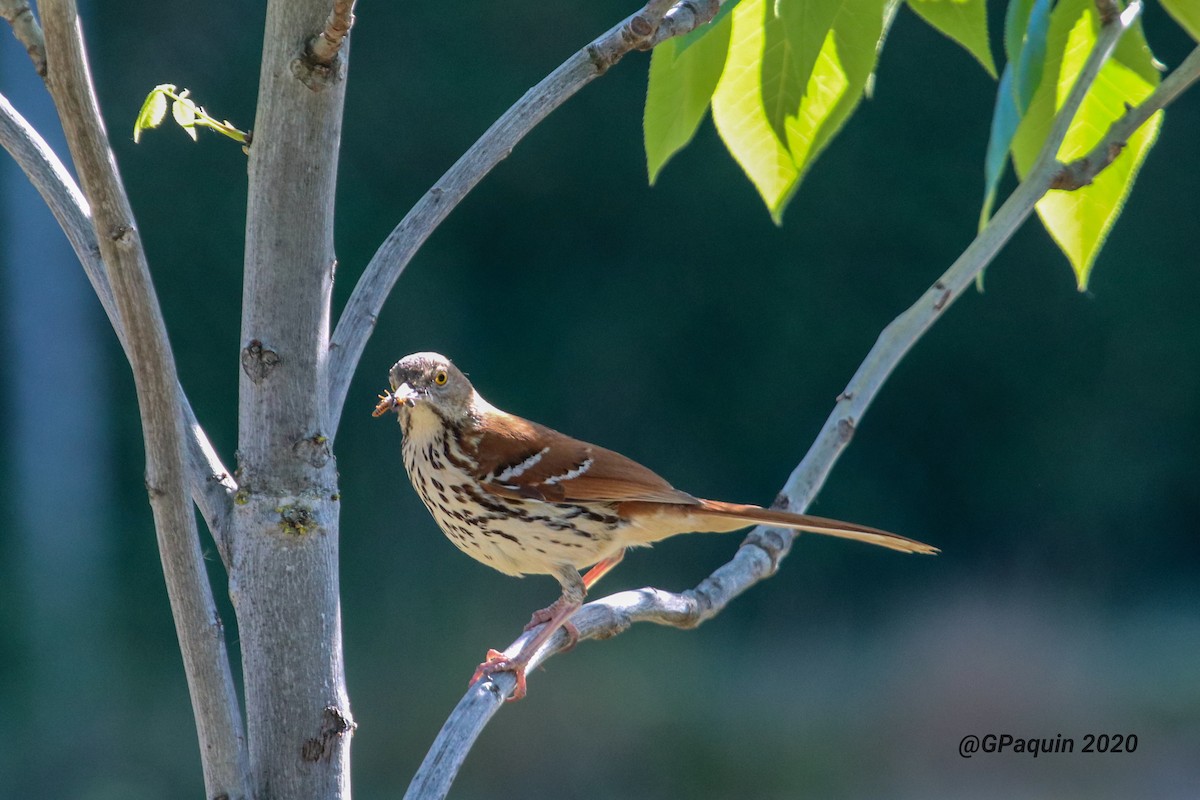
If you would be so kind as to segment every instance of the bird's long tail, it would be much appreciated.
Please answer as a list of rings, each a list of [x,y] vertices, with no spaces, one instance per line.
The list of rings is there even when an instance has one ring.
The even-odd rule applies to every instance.
[[[935,554],[939,552],[938,548],[892,533],[878,529],[847,522],[802,514],[766,509],[756,506],[700,499],[700,504],[690,515],[699,522],[709,520],[716,525],[709,527],[697,527],[696,530],[725,531],[760,524],[780,527],[860,541],[908,553]]]

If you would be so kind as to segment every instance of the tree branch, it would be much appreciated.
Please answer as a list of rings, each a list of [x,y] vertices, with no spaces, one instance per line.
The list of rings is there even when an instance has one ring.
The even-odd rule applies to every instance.
[[[0,94],[0,145],[6,149],[39,192],[70,242],[128,358],[132,356],[92,226],[90,211],[73,178],[41,137],[4,96]],[[237,485],[221,461],[199,423],[181,386],[177,382],[176,389],[184,417],[183,424],[187,433],[187,476],[190,493],[206,521],[226,568],[229,563],[229,517]]]
[[[421,198],[379,247],[356,285],[339,320],[330,343],[329,370],[329,429],[331,438],[335,435],[351,378],[382,307],[397,279],[427,238],[476,185],[542,120],[595,78],[599,77],[631,50],[651,48],[666,35],[681,35],[712,19],[720,5],[714,0],[698,0],[673,4],[675,0],[651,0],[644,7],[571,56],[506,111]]]
[[[337,55],[355,20],[354,13],[355,0],[334,0],[333,6],[322,31],[309,42],[307,54],[314,64],[328,67]]]
[[[856,425],[901,359],[955,298],[959,297],[1033,211],[1062,167],[1055,158],[1066,132],[1083,99],[1122,34],[1130,28],[1142,10],[1140,0],[1135,0],[1120,14],[1107,19],[1073,89],[1060,110],[1032,170],[953,265],[914,305],[886,327],[840,397],[816,441],[786,482],[775,506],[803,512],[817,492],[853,434]],[[729,602],[757,582],[773,574],[797,535],[789,531],[759,527],[750,532],[733,559],[692,589],[678,594],[651,588],[614,594],[587,604],[571,618],[581,639],[615,637],[635,622],[650,622],[673,627],[692,628],[720,613]],[[448,718],[409,787],[406,800],[444,798],[473,743],[516,686],[513,674],[500,672],[472,686]],[[569,644],[565,631],[560,630],[528,661],[527,674]],[[523,634],[504,653],[515,656],[538,632],[536,628]]]
[[[47,79],[92,215],[92,223],[103,261],[107,265],[115,302],[129,348],[146,446],[146,479],[170,603],[174,617],[197,725],[207,796],[249,797],[249,777],[247,751],[221,624],[209,586],[190,499],[186,493],[182,417],[174,363],[133,216],[110,151],[88,69],[74,0],[47,0],[42,5],[47,45]]]
[[[23,44],[39,76],[46,77],[46,60],[43,33],[35,17],[27,0],[0,0],[0,17],[6,20],[12,28],[14,36]]]
[[[1200,47],[1196,47],[1184,61],[1163,80],[1151,95],[1136,107],[1128,108],[1123,116],[1114,122],[1104,136],[1088,154],[1064,166],[1054,180],[1052,188],[1071,191],[1090,185],[1098,174],[1109,165],[1124,149],[1130,137],[1157,112],[1169,105],[1200,78]]]

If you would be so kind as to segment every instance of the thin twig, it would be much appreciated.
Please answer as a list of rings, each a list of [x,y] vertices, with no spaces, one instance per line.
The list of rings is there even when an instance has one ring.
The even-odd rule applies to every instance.
[[[316,65],[329,66],[337,55],[345,38],[349,33],[355,21],[354,12],[355,0],[334,0],[332,8],[322,31],[309,41],[307,55]]]
[[[818,438],[789,479],[776,505],[802,512],[810,503],[853,434],[854,427],[901,359],[957,296],[972,284],[974,280],[1033,211],[1037,202],[1048,190],[1060,167],[1055,157],[1068,128],[1087,91],[1119,39],[1141,13],[1141,0],[1135,0],[1112,22],[1103,26],[1079,78],[1058,114],[1033,169],[949,270],[911,307],[885,329],[841,396]],[[650,588],[619,593],[586,604],[572,619],[581,639],[612,637],[639,621],[689,629],[718,614],[734,598],[759,581],[773,574],[795,538],[792,532],[760,527],[751,531],[731,562],[726,563],[692,590],[677,594]],[[451,714],[425,758],[405,796],[410,800],[443,798],[473,743],[516,686],[513,674],[500,672],[474,684]],[[560,630],[529,660],[527,673],[569,644],[566,633]],[[505,652],[514,655],[539,631],[535,628],[519,637]]]
[[[684,0],[672,6],[666,13],[654,34],[640,49],[649,50],[668,39],[684,35],[713,20],[724,0]]]
[[[47,80],[92,216],[92,225],[109,278],[131,357],[146,448],[146,478],[170,604],[176,625],[197,726],[207,796],[249,797],[249,763],[237,696],[226,651],[223,628],[212,597],[192,507],[185,481],[184,437],[175,366],[138,232],[109,147],[89,74],[76,6],[73,0],[46,0],[41,6],[47,44]]]
[[[6,20],[12,28],[14,36],[23,44],[39,76],[46,77],[46,59],[43,33],[27,0],[0,0],[0,17]]]
[[[73,178],[42,138],[8,101],[0,94],[0,145],[6,149],[39,192],[70,242],[127,356],[130,351],[92,225],[89,208]],[[208,526],[226,568],[229,563],[229,518],[238,486],[217,455],[206,434],[198,422],[181,386],[177,382],[176,388],[184,416],[183,426],[187,432],[187,466],[189,490]]]
[[[463,155],[414,206],[380,246],[357,283],[340,318],[330,343],[328,387],[330,420],[326,427],[334,438],[352,375],[386,298],[405,267],[433,231],[493,167],[509,155],[518,142],[555,109],[632,50],[649,48],[657,41],[663,17],[672,11],[668,32],[678,36],[711,19],[719,5],[712,0],[682,3],[672,8],[673,0],[652,0],[644,7],[574,54],[509,108]]]
[[[1053,188],[1071,191],[1090,185],[1098,174],[1109,165],[1124,149],[1130,137],[1157,112],[1169,105],[1200,78],[1200,47],[1196,47],[1178,67],[1169,74],[1143,102],[1127,110],[1120,118],[1114,121],[1105,135],[1088,154],[1064,166],[1053,183]]]

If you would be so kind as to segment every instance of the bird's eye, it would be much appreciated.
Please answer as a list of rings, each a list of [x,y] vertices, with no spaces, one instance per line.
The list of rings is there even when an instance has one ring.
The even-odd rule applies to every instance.
[[[433,381],[437,386],[444,386],[448,381],[448,373],[444,370],[439,370],[434,374]]]

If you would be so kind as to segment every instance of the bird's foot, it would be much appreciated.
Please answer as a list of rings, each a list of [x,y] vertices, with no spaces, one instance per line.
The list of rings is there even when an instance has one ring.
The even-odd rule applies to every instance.
[[[489,649],[484,662],[479,665],[471,679],[469,685],[473,685],[482,679],[488,677],[498,672],[512,672],[516,679],[516,685],[512,695],[508,698],[509,702],[520,700],[526,695],[526,680],[525,663],[518,659],[511,659],[502,652],[494,649]]]
[[[523,630],[528,631],[540,625],[552,622],[565,604],[567,603],[561,598],[549,606],[535,612]],[[561,626],[568,637],[567,643],[560,652],[564,653],[571,650],[577,645],[580,633],[574,624],[568,620],[562,622]]]

